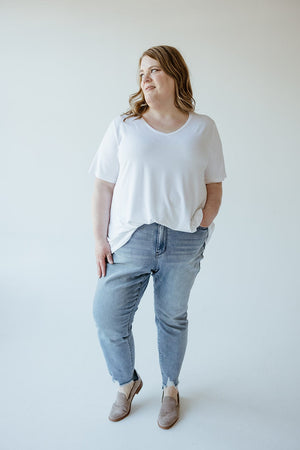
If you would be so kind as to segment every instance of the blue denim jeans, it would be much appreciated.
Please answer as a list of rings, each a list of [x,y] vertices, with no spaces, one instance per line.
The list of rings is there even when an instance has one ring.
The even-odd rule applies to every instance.
[[[135,368],[135,348],[132,330],[132,325],[135,313],[151,276],[153,276],[155,321],[157,328],[157,341],[160,367],[162,378],[162,388],[172,385],[177,386],[179,382],[178,378],[181,368],[187,344],[188,324],[187,312],[189,295],[196,276],[199,271],[209,229],[199,226],[194,233],[177,231],[155,222],[150,224],[145,224],[137,228],[127,242],[113,253],[114,264],[106,263],[106,276],[98,278],[93,305],[93,316],[96,324],[98,337],[112,379],[122,385],[136,379],[138,374]]]

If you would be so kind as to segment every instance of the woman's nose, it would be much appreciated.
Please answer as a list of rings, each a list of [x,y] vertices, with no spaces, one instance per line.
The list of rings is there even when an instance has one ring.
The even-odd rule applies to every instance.
[[[143,80],[144,84],[147,80],[151,80],[151,74],[149,73],[150,74],[145,74]]]

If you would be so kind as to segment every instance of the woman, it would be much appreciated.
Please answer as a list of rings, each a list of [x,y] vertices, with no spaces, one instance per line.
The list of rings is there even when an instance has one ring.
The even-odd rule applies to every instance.
[[[200,266],[204,250],[214,228],[213,220],[217,214],[221,203],[222,191],[222,182],[226,177],[221,141],[214,121],[207,115],[195,113],[188,68],[181,54],[176,48],[164,45],[150,48],[143,53],[139,61],[140,90],[129,98],[131,109],[111,121],[88,171],[96,176],[95,188],[93,196],[93,227],[95,239],[95,250],[98,278],[93,306],[93,313],[100,342],[109,372],[114,382],[118,382],[117,396],[108,418],[113,421],[121,420],[129,414],[133,398],[140,390],[143,384],[140,376],[135,368],[135,351],[132,329],[133,318],[151,275],[153,276],[155,310],[160,368],[162,376],[162,395],[158,421],[160,428],[169,429],[179,419],[179,404],[178,379],[186,348],[188,327],[187,312],[189,295]]]

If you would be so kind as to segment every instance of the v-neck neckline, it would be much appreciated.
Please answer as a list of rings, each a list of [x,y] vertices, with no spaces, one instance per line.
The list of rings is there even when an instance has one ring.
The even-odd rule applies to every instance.
[[[158,130],[154,128],[146,122],[146,121],[142,116],[143,123],[145,123],[147,127],[151,129],[153,132],[168,136],[168,135],[172,135],[180,131],[187,126],[187,125],[190,121],[192,117],[192,112],[189,112],[189,116],[185,123],[180,127],[172,132],[163,132]]]

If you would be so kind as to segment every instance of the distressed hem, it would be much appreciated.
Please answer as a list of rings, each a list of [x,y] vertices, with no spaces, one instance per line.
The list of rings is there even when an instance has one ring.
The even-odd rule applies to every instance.
[[[168,379],[166,384],[162,383],[162,389],[164,389],[166,387],[172,386],[177,387],[179,383],[178,381],[177,383],[173,381],[169,378]]]

